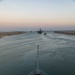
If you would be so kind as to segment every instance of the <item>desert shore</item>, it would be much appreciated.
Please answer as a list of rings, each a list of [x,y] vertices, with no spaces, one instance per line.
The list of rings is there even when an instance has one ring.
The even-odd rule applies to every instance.
[[[15,31],[13,32],[0,32],[0,38],[4,38],[3,37],[15,35],[24,34],[26,32],[20,31]]]
[[[74,35],[75,37],[75,31],[54,31],[54,33],[62,34],[69,35]]]

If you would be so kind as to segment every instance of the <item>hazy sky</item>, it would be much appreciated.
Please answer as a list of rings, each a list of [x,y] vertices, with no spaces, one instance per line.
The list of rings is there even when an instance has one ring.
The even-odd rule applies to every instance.
[[[3,0],[1,1],[0,2],[0,30],[17,30],[32,29],[36,29],[40,28],[53,29],[53,30],[56,29],[75,29],[75,1],[73,0]]]

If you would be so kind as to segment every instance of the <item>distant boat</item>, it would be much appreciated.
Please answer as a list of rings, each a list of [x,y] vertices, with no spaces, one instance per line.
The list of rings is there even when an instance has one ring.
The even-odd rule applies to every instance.
[[[41,30],[37,31],[38,34],[42,34],[43,31],[40,29]]]
[[[47,33],[44,33],[44,35],[47,35]]]
[[[47,75],[45,72],[39,69],[39,45],[37,45],[37,69],[36,70],[31,72],[29,75]]]

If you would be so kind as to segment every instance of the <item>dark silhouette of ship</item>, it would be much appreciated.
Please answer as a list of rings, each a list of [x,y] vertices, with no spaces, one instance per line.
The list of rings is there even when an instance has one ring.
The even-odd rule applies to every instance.
[[[42,34],[43,31],[40,29],[41,30],[37,31],[38,34]]]

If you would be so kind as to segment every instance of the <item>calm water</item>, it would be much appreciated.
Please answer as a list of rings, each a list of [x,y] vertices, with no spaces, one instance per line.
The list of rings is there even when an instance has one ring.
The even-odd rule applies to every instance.
[[[26,33],[28,34],[24,34],[13,36],[8,37],[0,39],[0,75],[27,75],[32,71],[36,69],[36,55],[37,49],[36,51],[37,45],[36,46],[37,42],[40,46],[40,69],[41,69],[47,73],[49,75],[75,75],[75,36],[62,35],[60,34],[49,33],[46,35],[41,35],[34,33]]]

